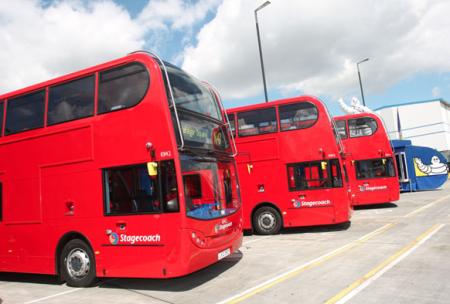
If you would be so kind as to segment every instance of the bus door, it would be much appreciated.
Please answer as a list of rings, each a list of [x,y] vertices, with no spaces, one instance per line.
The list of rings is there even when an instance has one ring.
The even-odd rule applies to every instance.
[[[8,226],[4,224],[4,210],[5,206],[4,201],[5,201],[4,180],[4,176],[3,172],[0,172],[0,271],[6,271],[18,263],[18,254],[14,251],[15,247],[13,241],[15,240],[10,239],[10,233],[7,232]]]
[[[10,215],[12,210],[11,205],[8,206],[7,201],[6,195],[7,191],[5,186],[6,180],[5,173],[0,171],[0,271],[10,271],[16,269],[20,261],[21,247],[20,249],[21,244],[20,240],[15,233],[14,227],[17,225],[11,225],[10,223],[11,221],[8,216],[4,216],[7,214]],[[10,208],[7,213],[6,210],[7,207]]]
[[[162,263],[166,258],[165,248],[169,247],[169,242],[176,240],[176,235],[167,235],[171,233],[176,234],[176,229],[167,230],[168,226],[180,226],[175,222],[178,218],[173,212],[179,212],[178,193],[174,163],[171,159],[170,161],[152,162],[135,165],[103,169],[103,175],[105,210],[105,233],[103,245],[113,264],[108,267],[106,275],[115,276],[142,274],[147,267],[149,273],[154,273],[154,269],[161,269]],[[137,265],[135,257],[141,254],[149,255],[148,261]],[[113,258],[114,255],[121,258]]]
[[[409,182],[408,168],[407,165],[406,156],[405,152],[401,152],[399,153],[395,153],[397,168],[398,175],[400,183],[401,182]]]
[[[338,203],[342,203],[342,200],[347,200],[347,191],[343,186],[342,175],[338,159],[331,160],[323,160],[290,164],[287,166],[288,174],[288,182],[291,199],[291,209],[304,210],[310,219],[316,221],[322,219],[331,223],[335,220],[335,212],[329,212]],[[339,188],[343,191],[336,191],[336,188]],[[308,221],[308,218],[303,218],[303,221]],[[337,194],[341,193],[342,197]]]

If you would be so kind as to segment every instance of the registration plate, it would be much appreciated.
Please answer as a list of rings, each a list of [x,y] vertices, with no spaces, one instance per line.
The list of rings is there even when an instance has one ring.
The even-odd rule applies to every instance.
[[[231,251],[229,247],[228,249],[222,251],[218,253],[218,260],[220,260],[230,255]]]

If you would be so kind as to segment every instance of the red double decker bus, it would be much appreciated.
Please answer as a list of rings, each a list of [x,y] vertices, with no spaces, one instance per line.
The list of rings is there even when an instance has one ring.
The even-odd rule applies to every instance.
[[[351,214],[348,192],[348,187],[340,154],[341,150],[335,138],[333,123],[326,108],[318,99],[308,96],[299,97],[226,110],[235,137],[238,152],[237,160],[243,205],[244,229],[251,229],[260,234],[276,234],[283,227],[305,226],[335,224],[349,221]]]
[[[149,53],[137,52],[125,57],[0,96],[0,271],[58,274],[71,286],[91,285],[95,277],[142,277],[165,278],[185,275],[214,263],[238,249],[242,241],[242,221],[235,163],[222,107],[211,88],[174,66]]]
[[[338,134],[341,139],[344,146],[348,171],[352,193],[352,205],[359,205],[378,204],[391,202],[399,200],[399,183],[396,175],[394,154],[382,121],[376,114],[368,113],[360,113],[335,117]]]

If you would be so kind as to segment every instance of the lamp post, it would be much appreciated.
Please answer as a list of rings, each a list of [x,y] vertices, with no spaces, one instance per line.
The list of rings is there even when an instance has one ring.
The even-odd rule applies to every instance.
[[[359,80],[360,87],[362,99],[363,105],[366,106],[364,96],[362,84],[361,78],[360,74],[359,65],[360,64],[369,60],[369,58],[366,58],[358,62],[357,63],[357,68]]]
[[[265,101],[268,102],[268,98],[267,91],[264,66],[262,51],[260,37],[259,26],[258,21],[257,12],[271,3],[270,1],[267,1],[263,3],[263,4],[256,8],[254,12],[255,16],[256,27],[257,35],[259,50],[261,67],[262,73],[263,83],[264,87]]]

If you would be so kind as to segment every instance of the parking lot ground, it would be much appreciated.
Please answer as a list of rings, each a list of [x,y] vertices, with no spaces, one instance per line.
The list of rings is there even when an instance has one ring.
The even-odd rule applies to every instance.
[[[239,252],[203,270],[182,278],[164,280],[144,279],[101,279],[95,288],[70,288],[50,276],[19,274],[0,274],[0,298],[6,303],[195,303],[384,303],[450,303],[450,263],[448,259],[450,255],[450,187],[448,183],[442,190],[402,194],[400,201],[375,207],[361,207],[354,211],[351,224],[332,226],[289,229],[276,236],[247,235]]]

